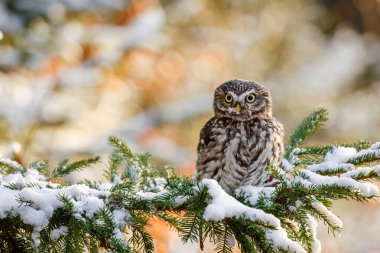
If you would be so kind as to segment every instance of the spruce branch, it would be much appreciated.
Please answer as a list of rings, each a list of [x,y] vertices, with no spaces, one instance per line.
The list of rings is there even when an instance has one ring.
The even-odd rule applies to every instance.
[[[323,108],[318,108],[312,113],[304,119],[300,125],[299,125],[291,136],[290,139],[290,143],[286,146],[285,157],[285,158],[289,158],[289,156],[293,150],[303,144],[314,135],[327,120],[328,119],[327,114],[328,116],[327,110]]]
[[[220,233],[217,234],[216,247],[216,252],[221,253],[232,253],[232,248],[234,245],[234,239],[232,231],[228,227],[226,222],[224,222],[221,226],[221,233],[219,234]]]
[[[363,181],[367,180],[380,181],[380,165],[373,167],[366,167],[360,168],[346,172],[342,174],[341,173],[341,177],[346,177],[351,178],[358,181]]]
[[[96,157],[85,159],[70,163],[68,159],[66,159],[60,162],[57,167],[53,169],[52,174],[52,178],[57,177],[62,177],[71,173],[75,171],[83,169],[92,165],[99,162],[101,157],[97,156]]]
[[[380,160],[380,149],[376,149],[378,150],[364,150],[360,152],[355,156],[348,160],[348,164],[349,163],[357,165],[370,163],[375,162],[379,162]]]
[[[371,146],[369,141],[368,140],[364,140],[362,139],[355,142],[356,143],[348,144],[342,144],[338,146],[349,147],[353,147],[358,151],[359,151],[370,148],[370,146]]]
[[[120,166],[123,161],[123,158],[118,151],[113,151],[109,157],[109,161],[108,170],[106,170],[105,174],[107,179],[111,182],[115,182],[116,178],[118,175],[118,171]]]
[[[326,224],[328,225],[328,228],[333,234],[341,232],[343,224],[339,217],[338,217],[322,203],[318,201],[313,201],[311,202],[310,203],[310,208],[309,210],[311,215],[321,220]]]
[[[23,172],[25,169],[25,168],[15,161],[9,160],[11,159],[4,158],[0,158],[0,173],[3,174],[10,174],[19,172]]]
[[[32,163],[30,167],[36,170],[40,173],[45,176],[49,176],[49,165],[47,161],[43,160],[37,160],[33,162]]]
[[[335,144],[319,146],[300,147],[326,119],[326,112],[322,108],[306,118],[296,130],[287,149],[288,156],[280,166],[269,166],[267,171],[273,179],[265,186],[242,186],[229,195],[212,178],[196,182],[178,174],[169,166],[157,167],[151,164],[149,154],[135,154],[122,140],[110,136],[109,141],[114,149],[108,159],[108,165],[105,173],[108,183],[85,180],[78,184],[71,185],[55,178],[92,165],[99,161],[98,157],[75,162],[63,161],[54,169],[51,177],[48,163],[41,160],[32,163],[28,169],[4,158],[0,162],[0,192],[7,200],[0,203],[0,252],[7,252],[98,252],[100,248],[114,252],[154,252],[153,237],[145,230],[150,220],[161,219],[178,232],[182,240],[200,243],[201,250],[208,241],[214,244],[217,252],[230,252],[237,245],[242,252],[320,252],[321,246],[317,237],[316,220],[322,220],[333,234],[341,230],[342,222],[331,210],[332,203],[339,199],[366,201],[378,196],[378,188],[369,181],[380,181],[380,165],[371,165],[378,162],[380,143],[370,145],[365,140],[350,144]],[[356,167],[364,163],[368,167]]]
[[[134,154],[133,153],[130,149],[123,141],[118,138],[114,136],[110,136],[108,139],[109,144],[114,148],[114,152],[118,152],[119,154],[123,155],[126,160],[129,160],[134,158]]]

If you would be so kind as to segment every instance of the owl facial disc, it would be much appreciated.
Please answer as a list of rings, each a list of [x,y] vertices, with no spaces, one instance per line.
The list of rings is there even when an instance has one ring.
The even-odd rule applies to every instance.
[[[226,82],[222,84],[215,90],[214,99],[214,109],[216,117],[224,117],[239,121],[247,121],[256,118],[267,118],[271,117],[271,100],[269,92],[267,88],[257,83],[251,81],[235,79]]]

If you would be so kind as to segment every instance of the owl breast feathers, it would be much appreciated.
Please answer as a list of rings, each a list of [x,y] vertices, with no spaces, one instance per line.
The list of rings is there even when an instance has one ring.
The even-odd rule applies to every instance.
[[[208,121],[202,129],[200,133],[200,139],[197,151],[196,175],[195,176],[196,180],[200,180],[204,178],[211,178],[216,180],[226,192],[230,193],[235,189],[243,185],[253,185],[260,186],[269,179],[265,169],[270,165],[277,165],[281,162],[283,154],[283,136],[284,134],[282,124],[272,117],[271,102],[271,98],[268,89],[261,85],[251,81],[241,80],[231,80],[222,84],[215,90],[214,99],[214,108],[215,116]]]

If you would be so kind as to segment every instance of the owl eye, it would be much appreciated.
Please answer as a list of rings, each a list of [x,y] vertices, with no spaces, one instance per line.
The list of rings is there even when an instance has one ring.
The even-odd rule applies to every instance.
[[[227,103],[231,103],[233,99],[232,95],[228,94],[225,96],[225,100]]]
[[[247,103],[253,103],[255,100],[255,96],[253,94],[249,94],[248,97],[247,95],[245,99]]]

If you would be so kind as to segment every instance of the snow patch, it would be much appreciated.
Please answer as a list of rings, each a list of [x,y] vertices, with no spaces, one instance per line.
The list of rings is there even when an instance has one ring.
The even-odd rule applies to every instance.
[[[218,221],[226,218],[237,217],[248,219],[252,221],[258,221],[270,224],[275,227],[275,230],[267,231],[265,234],[267,239],[275,249],[282,249],[291,252],[307,252],[298,243],[289,239],[285,230],[281,227],[280,222],[276,217],[261,210],[249,207],[243,204],[225,192],[214,179],[204,179],[200,182],[199,187],[206,186],[212,199],[206,208],[203,217],[206,220]]]
[[[360,167],[354,170],[346,172],[346,173],[339,175],[342,177],[346,177],[355,179],[356,178],[361,174],[365,175],[363,176],[368,176],[369,174],[373,172],[377,173],[377,175],[380,175],[380,165],[373,167]]]
[[[7,158],[0,158],[0,164],[3,164],[12,168],[16,171],[22,171],[23,169],[23,167],[19,164],[18,163]]]
[[[319,239],[317,237],[317,222],[313,216],[308,215],[308,217],[306,221],[311,231],[312,237],[313,237],[312,248],[312,253],[320,253],[322,249],[321,243]]]
[[[356,154],[356,155],[351,158],[351,159],[355,159],[359,157],[367,156],[368,155],[372,155],[376,157],[380,157],[380,149],[365,149],[367,150],[362,150]]]
[[[307,167],[306,169],[311,171],[314,172],[333,172],[342,170],[345,171],[349,171],[355,169],[355,167],[353,164],[345,163],[338,163],[334,161],[328,161],[317,164],[314,164]]]
[[[241,186],[235,190],[235,194],[238,196],[242,196],[249,202],[251,206],[255,206],[260,197],[263,196],[267,198],[271,196],[275,190],[275,188],[273,187],[265,187],[247,186]]]
[[[65,226],[62,226],[58,228],[51,231],[50,234],[50,238],[55,241],[59,239],[62,236],[66,234],[67,234],[68,230],[69,229]]]
[[[304,169],[298,170],[298,175],[294,178],[293,183],[297,182],[301,183],[306,187],[312,187],[314,183],[314,185],[334,185],[346,187],[354,187],[358,189],[362,193],[364,197],[373,197],[378,195],[379,191],[376,185],[366,182],[359,182],[351,178],[345,177],[329,176],[325,176],[319,175],[311,171]],[[304,175],[308,178],[306,180],[300,175]]]
[[[45,177],[41,175],[35,169],[29,169],[24,174],[18,173],[5,176],[0,183],[0,218],[4,218],[8,216],[18,216],[22,219],[24,223],[33,226],[34,230],[33,235],[33,239],[36,245],[38,245],[39,232],[47,226],[51,217],[57,209],[63,207],[64,203],[60,199],[61,196],[65,196],[74,204],[74,215],[79,218],[83,217],[87,217],[91,218],[98,210],[104,207],[110,192],[90,188],[86,185],[79,184],[66,187],[44,181]],[[20,190],[9,189],[10,184],[24,184],[33,183],[31,187],[26,187]],[[116,221],[128,219],[127,213],[123,217],[118,213],[114,213]]]
[[[282,162],[281,163],[281,167],[287,172],[289,172],[293,170],[294,166],[294,165],[290,163],[287,159],[283,158]]]
[[[354,156],[355,156],[357,152],[355,148],[349,147],[337,147],[327,153],[325,157],[325,161],[327,161],[339,163],[345,163],[349,160]]]
[[[380,142],[378,142],[374,143],[373,145],[371,145],[370,149],[372,150],[376,150],[380,149]]]
[[[341,229],[343,228],[343,224],[342,220],[333,213],[322,203],[318,201],[316,201],[311,203],[311,206],[317,210],[318,212],[319,213],[324,215],[328,223],[334,227],[340,228]]]

